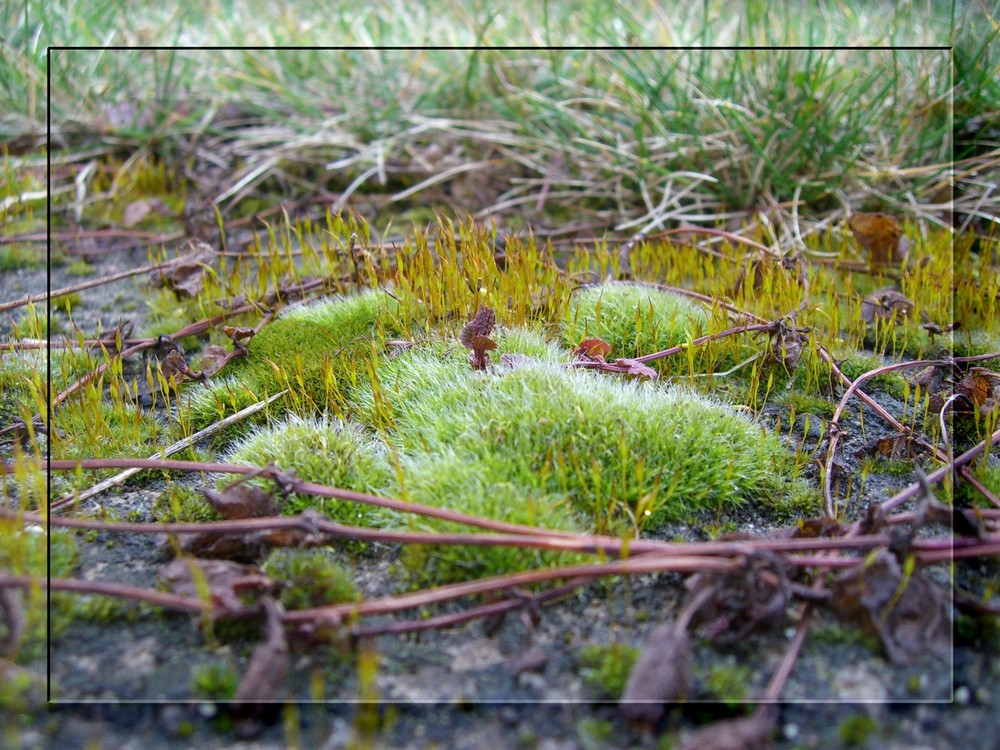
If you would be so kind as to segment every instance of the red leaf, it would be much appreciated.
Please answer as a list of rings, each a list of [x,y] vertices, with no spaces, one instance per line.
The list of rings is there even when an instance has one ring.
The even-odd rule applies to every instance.
[[[592,358],[604,358],[611,350],[611,346],[606,342],[599,338],[589,338],[582,341],[572,352],[579,356],[586,356]]]

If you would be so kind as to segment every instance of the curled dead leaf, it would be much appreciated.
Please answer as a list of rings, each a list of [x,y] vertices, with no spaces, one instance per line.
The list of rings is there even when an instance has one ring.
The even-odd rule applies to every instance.
[[[927,581],[918,570],[903,570],[895,556],[883,547],[868,556],[862,564],[838,574],[831,588],[831,607],[843,617],[857,621],[865,628],[877,634],[889,659],[895,664],[905,664],[925,654],[944,655],[951,648],[951,628],[947,612],[946,595]]]
[[[483,307],[476,314],[473,320],[464,326],[459,335],[459,339],[463,346],[472,350],[470,357],[470,364],[474,370],[485,370],[489,363],[489,359],[486,352],[497,348],[495,342],[489,338],[489,334],[492,330],[495,323],[495,315],[493,309],[488,307]]]
[[[657,372],[648,366],[634,359],[620,358],[614,362],[615,371],[620,372],[624,374],[652,380],[659,378]]]
[[[801,358],[806,339],[802,331],[782,320],[778,324],[771,337],[768,355],[769,361],[779,364],[788,372],[794,371]]]
[[[276,516],[278,512],[273,494],[247,483],[234,483],[219,491],[215,491],[207,488],[202,491],[205,498],[224,519],[233,520],[244,518],[250,518]]]
[[[689,691],[691,682],[691,651],[688,636],[684,628],[673,622],[668,622],[654,629],[647,639],[642,652],[633,668],[618,705],[619,713],[627,720],[650,725],[655,724],[663,714],[665,703],[683,700]]]
[[[914,303],[902,293],[890,288],[884,288],[870,294],[862,300],[860,308],[862,321],[869,324],[888,321],[899,323],[912,316],[914,309]]]
[[[766,709],[756,711],[748,717],[724,720],[698,730],[689,735],[680,746],[679,750],[764,750],[772,746],[771,738],[776,728],[777,718],[773,710]]]
[[[272,587],[272,583],[255,565],[244,565],[228,560],[179,557],[160,567],[157,578],[172,591],[182,596],[199,597],[208,594],[212,601],[231,611],[238,611],[244,606],[240,598],[241,593],[266,590]]]
[[[21,590],[10,586],[0,586],[0,656],[11,658],[16,654],[25,630],[26,624],[23,605],[23,596]]]
[[[904,235],[902,226],[896,218],[882,213],[871,213],[855,212],[849,220],[848,225],[857,242],[868,254],[870,268],[874,269],[900,265],[907,258],[911,243]]]
[[[290,668],[289,649],[279,606],[271,597],[262,597],[261,602],[265,617],[265,638],[253,651],[242,679],[234,697],[234,702],[240,703],[266,702],[276,698]]]
[[[602,359],[611,351],[611,346],[605,341],[599,338],[589,338],[580,342],[580,344],[572,350],[572,353],[578,356],[584,356],[595,359],[599,358]]]
[[[791,597],[788,563],[779,556],[769,552],[755,552],[746,556],[739,570],[696,574],[685,585],[691,589],[691,599],[702,597],[703,601],[694,614],[694,618],[705,624],[708,636],[714,643],[727,644],[736,642],[758,627],[775,624],[781,621]]]
[[[955,410],[961,412],[983,411],[990,401],[996,402],[998,398],[995,390],[1000,383],[1000,373],[996,373],[982,367],[972,367],[968,372],[954,387],[953,392],[965,398],[964,404],[961,399],[956,400]]]
[[[203,281],[207,270],[215,260],[215,254],[210,246],[202,242],[194,243],[195,254],[175,261],[166,265],[152,273],[151,282],[153,286],[166,287],[172,290],[178,298],[193,297],[200,293],[203,287]]]

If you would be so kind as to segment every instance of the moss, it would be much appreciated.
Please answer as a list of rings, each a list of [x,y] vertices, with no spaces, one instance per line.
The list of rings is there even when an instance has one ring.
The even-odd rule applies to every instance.
[[[231,408],[241,408],[285,389],[291,392],[282,400],[285,406],[303,414],[327,411],[339,412],[347,395],[366,378],[365,359],[371,359],[386,336],[400,334],[401,325],[397,317],[398,304],[384,292],[372,291],[349,297],[337,297],[312,304],[288,308],[250,341],[247,356],[234,360],[225,377],[207,389],[201,388],[192,391],[187,402],[192,428],[199,429],[215,421]]]
[[[498,334],[493,369],[473,373],[465,351],[443,339],[380,362],[370,385],[359,387],[350,407],[360,420],[382,431],[398,465],[398,484],[386,487],[386,493],[488,517],[560,529],[626,535],[673,520],[693,521],[701,512],[726,513],[748,499],[779,509],[793,496],[792,457],[748,417],[706,397],[656,382],[636,383],[621,378],[560,366],[567,354],[547,344],[541,336],[520,330]],[[465,550],[451,547],[444,549],[415,548],[404,552],[403,563],[423,581],[461,580],[472,574],[492,574],[560,560],[537,552],[502,548]],[[504,353],[532,352],[536,357],[513,368],[496,364]],[[452,528],[439,522],[413,519],[406,524],[423,528]]]
[[[472,373],[463,357],[442,359],[432,353],[411,352],[383,364],[379,370],[379,390],[361,389],[358,396],[360,412],[385,425],[388,440],[404,455],[453,454],[457,465],[474,461],[501,468],[508,484],[566,498],[572,507],[600,527],[602,519],[633,513],[637,526],[656,525],[671,519],[690,519],[694,511],[731,509],[752,495],[766,503],[786,488],[791,459],[781,444],[750,419],[708,398],[658,383],[636,383],[605,375],[543,363],[487,373]],[[489,475],[502,473],[491,467]]]
[[[177,484],[172,484],[165,490],[157,495],[153,503],[152,512],[154,520],[162,523],[185,522],[200,522],[219,518],[219,516],[205,499],[203,494],[195,488]]]
[[[838,734],[842,742],[849,747],[859,747],[865,745],[878,728],[877,722],[871,717],[866,714],[857,714],[843,720],[838,727]]]
[[[379,491],[391,478],[389,467],[382,454],[382,448],[373,440],[365,436],[357,426],[346,424],[334,419],[316,418],[300,418],[293,415],[269,427],[258,428],[233,446],[227,456],[228,462],[258,466],[272,463],[283,471],[294,471],[299,479],[331,486],[365,492]],[[335,499],[294,494],[289,499],[284,509],[285,513],[296,513],[307,507],[313,507],[341,522],[354,525],[377,525],[386,513],[376,508]],[[273,489],[272,481],[253,480],[266,489]],[[220,487],[230,482],[232,477],[220,478]]]
[[[581,674],[586,684],[594,690],[597,698],[603,699],[616,700],[621,696],[630,674],[639,655],[639,648],[619,643],[597,644],[584,647],[579,654],[578,660],[581,667]]]
[[[0,246],[0,273],[22,270],[33,271],[45,268],[46,263],[44,247],[39,247],[26,243],[12,243],[12,244]],[[11,231],[9,225],[6,230]]]
[[[216,663],[196,665],[192,670],[192,681],[191,690],[194,695],[203,699],[220,701],[231,700],[235,694],[238,686],[239,678],[235,670],[229,665]]]
[[[67,265],[64,270],[67,275],[73,277],[86,277],[94,275],[96,271],[94,267],[84,259],[81,258]]]
[[[701,307],[678,295],[643,286],[623,284],[608,284],[584,289],[573,296],[562,330],[563,341],[571,348],[584,339],[594,337],[603,338],[611,347],[610,357],[634,357],[666,349],[706,333],[708,328],[708,317]]]
[[[320,549],[313,550],[279,549],[272,552],[263,566],[263,572],[280,585],[280,600],[286,610],[300,609],[360,600],[359,594],[348,571],[334,559],[329,551]]]
[[[749,696],[752,672],[747,666],[737,663],[735,658],[729,657],[725,663],[711,665],[705,680],[706,689],[711,699],[720,701],[728,707],[732,707],[746,700]]]

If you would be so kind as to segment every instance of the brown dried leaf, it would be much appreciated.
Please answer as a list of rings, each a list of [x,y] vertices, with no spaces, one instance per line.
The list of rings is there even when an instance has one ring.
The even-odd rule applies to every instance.
[[[875,457],[898,461],[906,461],[912,459],[920,450],[919,446],[909,434],[892,435],[871,439],[858,448],[854,455],[859,458],[868,457]]]
[[[204,376],[211,376],[215,374],[220,370],[230,353],[221,345],[214,344],[208,346],[198,364],[199,369]]]
[[[950,368],[940,366],[930,365],[920,370],[907,381],[913,386],[919,386],[924,393],[936,394],[940,393],[943,387],[945,380],[949,374]]]
[[[220,492],[208,489],[202,491],[206,499],[219,514],[226,520],[275,516],[278,512],[273,494],[247,483],[233,483],[225,488]]]
[[[631,672],[628,682],[619,701],[618,711],[626,720],[647,724],[655,724],[663,714],[664,704],[684,699],[689,691],[691,680],[691,651],[686,630],[675,623],[670,622],[659,626],[648,637],[642,652]]]
[[[251,327],[243,327],[223,326],[223,333],[235,343],[237,343],[245,339],[250,340],[256,335],[256,329]]]
[[[773,553],[760,551],[747,555],[741,568],[735,571],[700,573],[692,577],[686,584],[691,590],[691,598],[706,596],[693,618],[706,623],[707,636],[713,641],[722,644],[734,643],[757,627],[775,624],[782,619],[791,596],[787,562]]]
[[[868,324],[892,320],[898,324],[912,315],[914,308],[914,303],[901,293],[891,288],[885,288],[876,291],[864,298],[861,303],[861,319]]]
[[[640,378],[644,378],[654,380],[658,378],[657,372],[648,366],[633,359],[624,358],[620,358],[615,361],[616,370],[624,374],[636,376]]]
[[[263,559],[271,547],[269,543],[270,535],[265,532],[243,533],[243,534],[219,532],[203,532],[184,536],[179,543],[180,549],[187,554],[201,558],[209,558],[230,561],[252,563]]]
[[[131,228],[140,222],[151,213],[152,209],[148,201],[144,200],[137,200],[127,205],[123,212],[122,224],[126,228]]]
[[[120,320],[115,329],[103,331],[96,339],[94,343],[89,346],[88,349],[97,349],[102,347],[106,349],[110,352],[120,352],[121,348],[120,344],[131,336],[134,326],[134,322]]]
[[[194,245],[197,252],[192,256],[170,264],[157,271],[153,271],[152,280],[153,286],[165,286],[174,291],[178,298],[193,297],[202,291],[203,281],[207,269],[215,259],[215,253],[207,243],[199,242]]]
[[[698,730],[688,736],[678,750],[765,750],[772,746],[771,739],[776,727],[776,717],[773,711],[755,711],[748,717],[724,720]]]
[[[161,369],[164,377],[168,380],[172,379],[178,383],[184,380],[190,371],[186,360],[182,353],[175,349],[171,349],[164,357],[161,363]]]
[[[838,575],[831,588],[831,607],[843,617],[859,621],[862,626],[878,635],[889,659],[895,664],[905,664],[926,653],[945,654],[951,646],[951,633],[944,596],[916,570],[904,575],[895,556],[883,548],[872,554],[861,564]]]
[[[493,309],[489,307],[483,307],[477,312],[472,321],[465,325],[459,335],[460,342],[467,348],[474,349],[473,340],[476,337],[488,337],[494,327],[495,321],[495,315]]]
[[[192,597],[201,596],[199,579],[203,577],[204,581],[212,600],[231,610],[239,610],[243,605],[239,598],[239,594],[244,591],[266,589],[273,584],[256,566],[241,564],[227,560],[180,557],[159,568],[158,579],[177,595]]]
[[[804,335],[794,327],[781,322],[771,338],[768,356],[769,360],[782,365],[787,372],[792,371],[798,366],[806,339]]]
[[[7,658],[13,658],[17,651],[21,641],[26,625],[21,590],[11,586],[0,586],[0,640],[0,656]]]
[[[605,341],[599,338],[589,338],[580,342],[578,346],[572,350],[572,353],[578,356],[584,356],[595,359],[603,359],[611,350],[611,346]]]
[[[266,638],[253,651],[242,679],[234,697],[234,702],[241,703],[264,702],[274,700],[285,681],[290,665],[289,650],[279,607],[271,597],[262,597],[261,602],[265,616],[265,626]]]
[[[971,367],[967,375],[953,388],[953,393],[963,395],[967,401],[963,404],[961,399],[956,400],[954,407],[956,411],[973,412],[977,406],[981,412],[988,400],[995,397],[994,392],[994,383],[1000,381],[1000,375],[982,367]]]
[[[858,243],[868,252],[869,264],[872,269],[883,268],[887,266],[897,266],[905,260],[910,248],[910,242],[903,234],[903,229],[897,218],[881,213],[858,213],[853,214],[849,220],[848,225]]]

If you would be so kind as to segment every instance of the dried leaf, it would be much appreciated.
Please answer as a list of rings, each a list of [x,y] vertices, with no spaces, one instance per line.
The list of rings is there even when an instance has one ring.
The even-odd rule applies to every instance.
[[[769,552],[756,552],[746,556],[740,570],[697,574],[685,584],[691,589],[691,597],[705,597],[704,601],[694,614],[694,618],[705,623],[708,636],[712,641],[722,644],[734,643],[759,626],[776,624],[782,617],[792,595],[788,578],[788,564],[779,556]]]
[[[689,691],[691,680],[691,650],[686,630],[675,623],[671,622],[658,626],[648,637],[642,652],[631,672],[628,682],[619,701],[619,712],[626,720],[647,724],[655,724],[663,714],[664,704],[684,699]]]
[[[265,532],[258,532],[241,534],[220,532],[203,532],[184,536],[179,543],[180,549],[187,554],[201,558],[210,558],[219,560],[252,563],[263,559],[271,547],[269,543],[270,535]]]
[[[459,335],[460,342],[467,348],[473,349],[473,337],[488,337],[494,327],[495,321],[495,315],[493,309],[489,307],[483,307],[477,312],[472,321],[465,325]]]
[[[206,347],[203,355],[198,364],[199,369],[204,376],[211,376],[215,374],[220,370],[230,353],[221,345],[214,344]]]
[[[10,586],[0,586],[0,640],[0,656],[7,658],[13,658],[19,647],[26,625],[21,590]]]
[[[861,317],[864,322],[870,324],[883,321],[893,321],[898,324],[912,315],[914,308],[914,303],[901,293],[890,288],[884,288],[872,293],[863,299],[861,303]]]
[[[978,408],[981,412],[989,399],[994,398],[994,382],[1000,382],[1000,373],[995,373],[983,367],[972,367],[966,376],[956,384],[953,390],[953,394],[958,394],[966,398],[964,405],[961,399],[956,400],[954,407],[956,411],[972,412]]]
[[[633,359],[619,358],[615,362],[616,371],[626,374],[653,380],[657,379],[658,375],[655,370],[644,364]]]
[[[121,352],[121,343],[131,336],[134,326],[132,321],[120,321],[114,330],[105,330],[96,338],[95,342],[87,348],[92,349],[104,348],[111,352]]]
[[[871,439],[858,448],[854,455],[858,458],[869,457],[875,457],[898,461],[907,461],[915,457],[920,451],[919,445],[913,440],[911,435],[903,434],[901,435],[892,435]]]
[[[148,201],[143,200],[139,200],[131,203],[126,206],[123,212],[122,224],[126,228],[131,228],[143,220],[152,210]]]
[[[205,272],[215,259],[215,254],[211,247],[202,242],[195,243],[196,254],[168,265],[153,273],[152,282],[154,286],[164,286],[174,291],[178,298],[193,297],[202,291]]]
[[[223,333],[235,343],[237,343],[245,339],[249,341],[256,335],[256,329],[249,327],[241,327],[223,326]]]
[[[791,372],[798,366],[806,339],[804,335],[794,327],[782,321],[780,322],[770,340],[770,346],[768,356],[769,360],[782,365],[786,371]]]
[[[580,342],[578,346],[572,350],[572,353],[578,356],[585,356],[594,359],[603,359],[611,350],[611,346],[605,341],[599,338],[589,338]]]
[[[773,711],[756,711],[748,717],[724,720],[694,732],[680,745],[679,750],[765,750],[772,746],[771,738],[776,728],[776,717]]]
[[[234,697],[234,702],[239,703],[264,702],[274,700],[285,681],[290,665],[289,650],[279,607],[271,597],[262,597],[261,602],[265,616],[265,640],[254,649],[242,679]]]
[[[916,570],[903,572],[895,556],[883,548],[872,554],[861,564],[838,575],[831,588],[831,607],[843,617],[859,621],[865,627],[878,635],[888,657],[893,663],[904,664],[926,653],[945,654],[951,646],[951,633],[944,596]]]
[[[940,366],[930,365],[920,370],[907,381],[913,386],[919,386],[924,393],[939,394],[943,387],[944,383],[950,372],[950,368]]]
[[[910,241],[904,236],[902,226],[896,218],[882,213],[858,213],[853,214],[849,220],[848,225],[857,241],[868,253],[870,268],[875,269],[890,266],[899,266],[907,257],[910,247]]]
[[[174,349],[167,352],[161,363],[161,368],[163,375],[168,381],[172,379],[177,383],[181,382],[186,379],[190,372],[189,367],[185,358],[178,350]]]
[[[158,579],[175,593],[184,596],[193,597],[202,595],[201,582],[203,580],[213,601],[230,610],[239,610],[244,606],[239,597],[242,592],[263,590],[272,587],[272,582],[255,566],[241,564],[227,560],[180,557],[159,568]]]
[[[247,483],[233,483],[225,488],[220,492],[208,489],[202,491],[206,499],[212,506],[224,519],[229,520],[274,516],[278,514],[273,494]]]
[[[474,370],[485,370],[489,363],[489,359],[485,352],[496,348],[496,343],[488,337],[495,323],[495,315],[493,309],[488,307],[483,307],[478,311],[473,320],[464,326],[459,335],[459,339],[463,346],[472,350],[470,357],[470,364]]]

